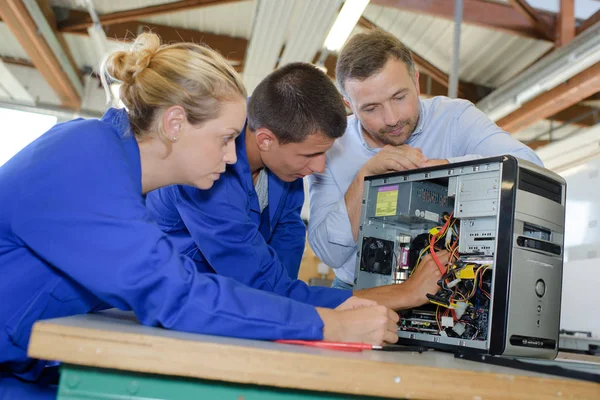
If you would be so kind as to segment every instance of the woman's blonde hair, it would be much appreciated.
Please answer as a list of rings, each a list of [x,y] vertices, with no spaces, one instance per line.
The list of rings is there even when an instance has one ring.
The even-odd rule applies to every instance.
[[[120,82],[120,99],[126,107],[134,134],[141,139],[151,131],[157,131],[163,140],[167,140],[156,112],[174,105],[182,106],[190,123],[196,125],[217,118],[221,110],[221,105],[223,101],[247,97],[246,91],[240,77],[221,55],[205,46],[192,43],[179,43],[168,45],[161,45],[159,37],[152,33],[143,33],[137,37],[130,50],[115,52],[109,55],[100,68],[101,82],[110,94],[109,83],[113,81]],[[152,130],[152,123],[157,125]]]

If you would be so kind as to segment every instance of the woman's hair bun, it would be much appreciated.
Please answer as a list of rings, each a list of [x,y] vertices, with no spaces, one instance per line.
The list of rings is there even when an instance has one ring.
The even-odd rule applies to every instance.
[[[156,34],[150,33],[143,33],[137,37],[130,49],[126,51],[118,51],[110,55],[105,62],[104,66],[107,73],[115,80],[119,81],[128,86],[133,84],[136,77],[140,74],[150,65],[152,58],[160,48],[160,39]]]

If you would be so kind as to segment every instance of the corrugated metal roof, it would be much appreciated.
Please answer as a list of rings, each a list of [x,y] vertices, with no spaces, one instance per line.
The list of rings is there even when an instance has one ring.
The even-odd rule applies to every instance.
[[[244,70],[244,81],[250,93],[258,83],[279,64],[281,65],[295,61],[311,62],[322,46],[326,36],[341,4],[340,0],[323,1],[319,0],[306,0],[302,1],[286,0],[261,0],[258,4],[253,30],[248,48]]]
[[[165,14],[143,19],[145,22],[249,39],[244,72],[244,79],[250,92],[275,66],[295,61],[311,61],[319,50],[343,0],[246,0]],[[552,47],[551,43],[463,23],[461,39],[460,74],[461,80],[494,87],[501,85],[536,60]],[[375,24],[397,36],[412,50],[446,73],[450,71],[452,60],[453,21],[441,18],[370,4],[363,15]],[[65,34],[65,38],[79,67],[97,67],[97,59],[91,40],[84,36]],[[178,0],[94,0],[96,12],[103,14],[173,2]],[[30,59],[5,24],[0,23],[0,55],[24,59]],[[516,135],[519,139],[528,140],[549,130],[549,121],[542,121]],[[81,0],[52,0],[51,5],[72,9],[86,10]],[[112,41],[108,42],[111,51],[124,46]],[[358,25],[353,33],[366,30]],[[569,130],[565,128],[554,134],[561,135]]]
[[[193,29],[216,34],[249,39],[252,32],[253,23],[255,16],[257,0],[235,2],[172,13],[142,19],[142,21],[155,24],[159,24],[188,29]]]
[[[306,0],[302,2],[297,2],[287,34],[287,40],[285,45],[285,49],[279,61],[279,65],[282,65],[293,62],[311,62],[316,55],[322,48],[325,39],[337,15],[338,11],[342,4],[343,0],[331,0],[327,1],[311,0]],[[307,29],[307,24],[311,27]]]
[[[247,0],[209,6],[168,13],[140,19],[144,22],[188,29],[198,30],[211,33],[249,39],[251,33],[257,0]],[[130,0],[126,1],[112,0],[94,0],[94,8],[99,15],[175,2],[177,0]],[[52,6],[88,11],[79,0],[52,0]]]
[[[319,50],[343,0],[310,0],[296,1],[248,0],[143,18],[144,22],[198,30],[216,34],[251,39],[245,75],[252,76],[265,75],[276,66],[271,61],[278,58],[284,43],[286,47],[281,57],[280,63],[296,61],[310,61]],[[463,23],[461,38],[460,73],[461,80],[493,87],[499,86],[536,60],[552,47],[551,43]],[[452,59],[452,42],[454,22],[446,19],[370,4],[365,11],[364,16],[383,29],[397,36],[412,50],[446,73],[450,71]],[[164,0],[134,0],[125,2],[117,0],[96,0],[93,5],[99,14],[108,13],[168,3]],[[81,0],[53,0],[51,5],[78,9],[82,8]],[[259,62],[252,59],[253,54],[261,54],[265,59]],[[259,3],[263,9],[263,15],[255,14]],[[256,63],[261,64],[261,68],[254,70]],[[254,29],[256,38],[251,38]],[[261,24],[254,27],[256,21]]]
[[[62,34],[65,40],[78,67],[78,68],[82,69],[85,67],[90,67],[96,71],[101,61],[100,56],[96,51],[94,44],[89,36],[74,34]],[[128,44],[112,40],[108,40],[107,43],[109,52],[127,49]]]
[[[129,0],[125,1],[121,0],[93,0],[94,8],[98,14],[105,14],[120,11],[139,8],[147,7],[155,5],[171,3],[179,0]],[[51,5],[55,7],[61,7],[71,9],[83,10],[86,11],[87,9],[82,0],[51,0]]]
[[[464,23],[461,30],[461,43],[459,75],[461,80],[493,87],[500,85],[536,60],[552,47],[551,43],[484,28]],[[446,19],[370,4],[365,11],[364,16],[379,27],[395,35],[413,51],[446,73],[450,71],[452,63],[453,39],[454,22]]]
[[[243,75],[245,84],[249,94],[263,78],[274,69],[286,38],[286,31],[291,19],[294,8],[294,4],[293,0],[261,0],[257,7],[253,30],[247,52]]]

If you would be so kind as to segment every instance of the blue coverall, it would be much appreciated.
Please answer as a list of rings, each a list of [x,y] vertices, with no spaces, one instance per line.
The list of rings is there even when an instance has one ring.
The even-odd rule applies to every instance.
[[[149,215],[142,192],[140,155],[137,143],[130,131],[126,111],[110,109],[101,120],[77,120],[57,125],[21,151],[0,168],[0,398],[33,398],[40,386],[26,385],[27,394],[14,394],[24,386],[15,378],[35,382],[42,376],[46,362],[27,358],[26,351],[33,323],[38,320],[77,314],[114,307],[132,311],[143,324],[190,332],[260,339],[322,339],[323,323],[313,306],[250,288],[225,277],[199,272],[191,259],[182,255]]]
[[[268,170],[268,205],[261,214],[257,193],[253,183],[245,145],[246,135],[245,128],[236,140],[237,163],[228,167],[211,189],[203,190],[188,186],[176,185],[162,188],[148,194],[146,204],[152,216],[175,243],[180,251],[194,259],[200,272],[213,272],[233,278],[247,285],[317,306],[334,308],[352,296],[351,291],[319,287],[311,287],[296,279],[305,244],[305,226],[300,217],[304,196],[302,180],[284,182]]]

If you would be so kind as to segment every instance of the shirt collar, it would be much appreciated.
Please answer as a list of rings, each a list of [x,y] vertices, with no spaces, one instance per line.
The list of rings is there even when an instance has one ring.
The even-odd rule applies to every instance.
[[[128,114],[124,108],[119,109],[113,108],[109,108],[104,114],[101,118],[101,121],[109,124],[115,127],[118,133],[121,138],[130,138],[134,137],[129,120]]]
[[[113,126],[124,148],[126,154],[127,160],[130,164],[135,175],[134,181],[139,185],[138,187],[140,194],[142,191],[142,179],[141,156],[139,147],[131,126],[127,112],[124,108],[119,109],[111,108],[99,119],[103,122]],[[142,196],[145,200],[146,195],[142,194]]]
[[[363,133],[361,124],[359,118],[358,118],[355,113],[354,117],[355,117],[356,132],[358,132],[358,136],[361,143],[364,148],[370,152],[374,154],[375,154],[380,151],[380,148],[374,148],[370,146],[369,145],[366,141],[364,137],[364,133]]]
[[[427,113],[426,104],[421,100],[423,99],[419,98],[419,119],[417,123],[417,125],[414,131],[407,141],[405,142],[408,144],[414,141],[415,138],[420,135],[423,131],[424,126]]]

